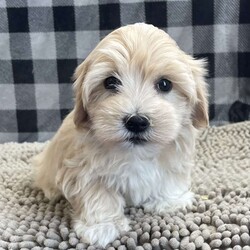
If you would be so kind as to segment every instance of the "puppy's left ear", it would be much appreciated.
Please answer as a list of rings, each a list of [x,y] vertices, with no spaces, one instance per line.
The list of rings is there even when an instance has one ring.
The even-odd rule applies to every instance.
[[[83,125],[87,120],[87,112],[85,106],[84,108],[83,99],[83,84],[85,76],[87,72],[87,64],[88,63],[84,62],[80,64],[76,69],[73,77],[74,81],[73,89],[75,94],[75,98],[74,115],[74,122],[77,128],[78,127],[82,127]]]
[[[201,59],[195,59],[197,60],[192,59],[190,63],[193,76],[194,80],[196,84],[197,99],[194,107],[192,116],[193,122],[194,127],[199,128],[203,128],[207,127],[209,123],[208,110],[208,95],[207,86],[205,81],[205,77],[207,73],[206,66],[207,62]]]

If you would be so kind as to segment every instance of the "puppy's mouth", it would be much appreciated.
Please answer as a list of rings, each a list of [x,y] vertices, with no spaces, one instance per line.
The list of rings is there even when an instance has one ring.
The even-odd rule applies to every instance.
[[[136,136],[132,136],[134,137],[130,137],[125,140],[132,143],[132,144],[139,145],[145,144],[145,143],[149,141],[144,138]]]

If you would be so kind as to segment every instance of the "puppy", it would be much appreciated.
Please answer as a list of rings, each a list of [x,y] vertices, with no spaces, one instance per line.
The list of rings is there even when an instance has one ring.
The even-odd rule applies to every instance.
[[[130,230],[128,219],[124,215],[124,205],[143,206],[146,211],[159,213],[192,203],[192,194],[190,190],[190,172],[193,164],[192,160],[194,152],[195,140],[197,129],[207,126],[208,122],[207,101],[207,92],[204,78],[205,72],[203,60],[195,60],[190,56],[185,54],[165,32],[151,25],[140,23],[123,27],[114,31],[102,40],[75,72],[74,90],[75,94],[75,105],[73,111],[68,115],[52,140],[44,150],[35,158],[36,172],[36,185],[42,189],[48,198],[63,194],[72,205],[74,212],[74,228],[77,234],[85,242],[103,247],[117,238],[121,232]]]

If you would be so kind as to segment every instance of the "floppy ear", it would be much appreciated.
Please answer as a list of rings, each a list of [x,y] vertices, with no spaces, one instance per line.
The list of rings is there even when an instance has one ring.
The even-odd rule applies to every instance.
[[[76,69],[73,77],[74,79],[73,89],[75,94],[75,98],[74,115],[74,122],[77,128],[78,127],[82,127],[87,120],[87,112],[85,107],[84,106],[82,98],[82,94],[83,88],[82,89],[84,79],[87,71],[87,64],[88,63],[84,62],[80,64]]]
[[[196,60],[193,59],[191,63],[191,68],[194,80],[196,84],[197,98],[197,100],[194,107],[192,120],[193,118],[193,123],[194,127],[198,128],[202,128],[207,127],[209,123],[208,110],[208,96],[207,87],[205,81],[205,77],[207,73],[206,68],[205,70],[206,63],[203,59]]]

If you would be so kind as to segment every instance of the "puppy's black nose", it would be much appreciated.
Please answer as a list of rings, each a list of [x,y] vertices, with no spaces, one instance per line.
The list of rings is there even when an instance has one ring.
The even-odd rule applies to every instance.
[[[133,116],[128,116],[124,118],[124,123],[126,128],[130,131],[136,133],[143,132],[148,128],[150,124],[148,119],[145,117],[137,115]]]

